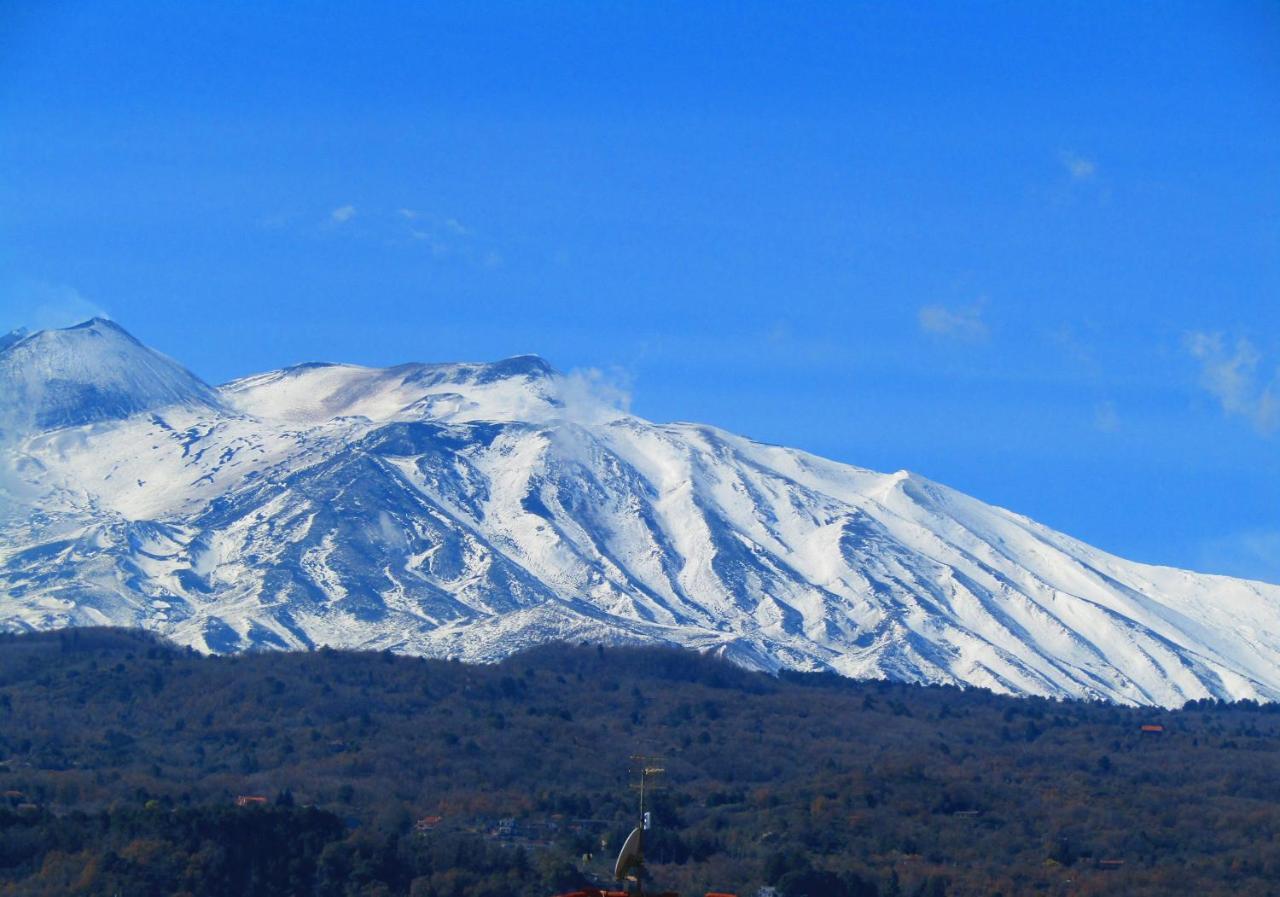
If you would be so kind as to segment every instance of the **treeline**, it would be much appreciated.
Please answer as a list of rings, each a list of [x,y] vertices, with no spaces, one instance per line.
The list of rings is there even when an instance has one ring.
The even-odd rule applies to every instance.
[[[338,651],[205,658],[138,632],[72,630],[0,639],[0,894],[395,895],[543,897],[604,876],[636,813],[627,770],[632,753],[665,756],[665,785],[654,796],[649,854],[655,886],[695,894],[718,889],[749,895],[768,885],[785,897],[1012,897],[1023,894],[1280,895],[1279,715],[1273,705],[1197,703],[1178,712],[1004,697],[982,691],[853,681],[822,675],[765,676],[692,653],[660,649],[541,648],[492,666]]]
[[[534,887],[547,894],[586,883],[572,865],[487,842],[477,835],[445,834],[429,839],[350,833],[336,814],[278,803],[250,808],[211,806],[179,809],[119,806],[93,814],[75,811],[60,816],[47,811],[16,813],[0,808],[1,864],[10,874],[4,893],[35,895],[126,894],[136,897],[240,897],[251,895],[307,895],[331,897],[360,894],[464,895],[521,893]]]

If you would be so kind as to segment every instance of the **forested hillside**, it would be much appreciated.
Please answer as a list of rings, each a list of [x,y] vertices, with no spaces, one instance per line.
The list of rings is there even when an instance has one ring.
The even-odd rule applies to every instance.
[[[694,894],[711,889],[750,894],[769,884],[788,897],[900,895],[1280,894],[1280,717],[1274,706],[1196,704],[1176,712],[998,696],[988,693],[797,675],[774,678],[691,653],[657,649],[542,648],[491,666],[332,650],[206,658],[130,631],[73,630],[0,638],[0,894],[395,895],[543,897],[604,873],[634,817],[634,795],[628,788],[629,756],[639,753],[665,756],[666,786],[655,795],[651,860],[655,885]]]

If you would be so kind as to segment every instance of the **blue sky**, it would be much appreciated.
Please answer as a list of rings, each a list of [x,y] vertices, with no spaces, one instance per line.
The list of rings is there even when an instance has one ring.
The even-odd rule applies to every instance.
[[[1273,3],[609,4],[50,3],[0,5],[0,327],[62,325],[101,311],[213,383],[311,358],[376,364],[542,354],[561,369],[596,368],[631,392],[633,410],[654,420],[696,420],[880,470],[912,469],[1133,559],[1280,580],[1280,7]]]

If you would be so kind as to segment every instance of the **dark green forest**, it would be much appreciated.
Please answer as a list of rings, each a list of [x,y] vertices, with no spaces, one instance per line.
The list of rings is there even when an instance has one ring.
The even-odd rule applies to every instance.
[[[87,629],[0,638],[0,895],[429,895],[433,897],[546,896],[603,878],[637,811],[629,770],[632,754],[661,755],[667,772],[653,797],[649,863],[653,886],[697,896],[710,889],[753,896],[766,885],[784,897],[981,897],[1025,895],[1280,895],[1280,713],[1274,705],[1195,703],[1177,711],[1002,697],[980,690],[850,681],[829,675],[752,673],[695,653],[653,648],[543,647],[492,666],[332,650],[205,657],[135,632]]]

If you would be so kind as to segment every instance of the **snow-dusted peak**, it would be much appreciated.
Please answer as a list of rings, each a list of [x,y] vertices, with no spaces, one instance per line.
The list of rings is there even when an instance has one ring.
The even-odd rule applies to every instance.
[[[563,378],[541,357],[526,354],[490,363],[405,364],[387,368],[311,362],[230,382],[220,389],[226,402],[242,412],[266,420],[312,425],[342,417],[363,417],[375,422],[398,420],[506,420],[546,418],[562,405]]]
[[[25,328],[20,327],[0,337],[0,352],[29,335],[29,331]]]
[[[144,346],[114,322],[99,317],[71,327],[24,334],[16,332],[0,341],[0,430],[20,433],[109,420],[177,404],[212,409],[221,407],[216,392],[172,359]]]
[[[754,667],[833,670],[851,676],[976,685],[1007,692],[1173,706],[1201,697],[1280,700],[1280,587],[1128,562],[911,472],[878,473],[694,423],[655,424],[625,411],[625,395],[591,372],[558,373],[539,357],[523,356],[491,363],[407,364],[387,368],[311,363],[236,380],[216,393],[109,322],[97,320],[67,330],[15,335],[0,342],[0,409],[33,409],[44,426],[101,419],[99,426],[52,429],[0,449],[0,561],[0,630],[110,624],[146,626],[212,651],[342,645],[491,660],[543,641],[664,642],[715,652]],[[162,414],[132,413],[179,400]]]

